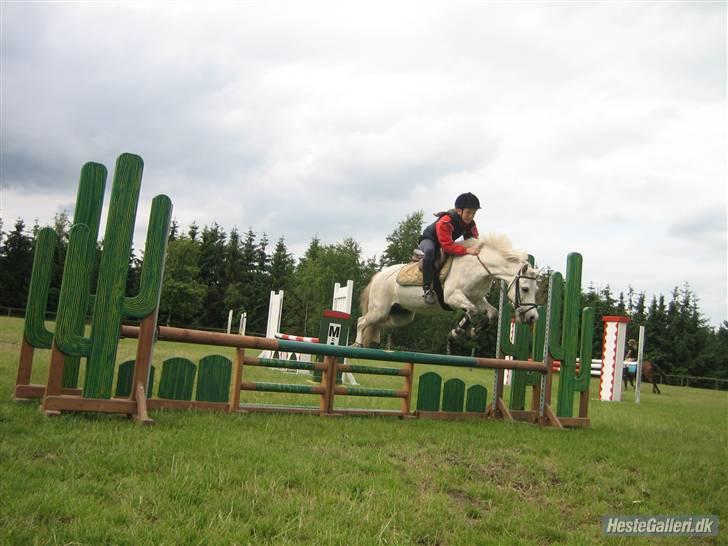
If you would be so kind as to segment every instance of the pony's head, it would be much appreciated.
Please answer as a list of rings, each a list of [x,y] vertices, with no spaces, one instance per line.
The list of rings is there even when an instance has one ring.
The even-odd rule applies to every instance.
[[[508,287],[508,297],[515,309],[517,322],[524,322],[530,325],[536,322],[538,318],[538,313],[536,301],[537,281],[537,272],[527,261],[518,270]]]

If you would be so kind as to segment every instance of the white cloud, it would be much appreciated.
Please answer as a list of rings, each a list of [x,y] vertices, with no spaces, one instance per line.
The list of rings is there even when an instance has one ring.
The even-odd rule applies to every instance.
[[[369,255],[382,252],[387,234],[410,212],[443,210],[461,191],[474,191],[486,205],[478,219],[483,231],[504,232],[544,263],[563,270],[568,251],[584,253],[584,282],[668,294],[672,287],[689,281],[714,325],[728,317],[726,310],[726,6],[722,3],[569,3],[375,2],[352,6],[334,2],[229,4],[2,4],[1,160],[2,218],[50,221],[54,213],[72,201],[81,164],[94,159],[111,169],[118,153],[130,151],[145,157],[145,171],[136,242],[141,246],[149,203],[157,192],[171,195],[179,224],[219,222],[225,229],[250,227],[274,240],[282,235],[299,255],[315,233],[328,243],[353,235]]]

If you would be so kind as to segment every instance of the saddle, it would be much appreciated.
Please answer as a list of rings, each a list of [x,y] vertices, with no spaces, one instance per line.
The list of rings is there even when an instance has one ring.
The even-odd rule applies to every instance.
[[[396,280],[399,285],[404,286],[423,286],[422,261],[424,254],[419,248],[415,248],[411,262],[401,269],[398,274]],[[447,255],[440,248],[434,263],[435,272],[439,273],[438,277],[441,284],[444,283],[451,269],[453,258],[451,255]]]

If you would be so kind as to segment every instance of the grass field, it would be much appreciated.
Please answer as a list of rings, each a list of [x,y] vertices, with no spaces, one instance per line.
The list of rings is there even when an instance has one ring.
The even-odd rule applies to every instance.
[[[452,422],[382,418],[324,418],[296,415],[195,413],[183,411],[153,411],[155,426],[139,427],[118,416],[79,414],[50,419],[38,412],[38,402],[18,403],[11,401],[22,329],[20,319],[0,319],[0,544],[420,544],[726,544],[725,533],[713,538],[606,538],[601,534],[600,517],[609,514],[715,514],[728,526],[728,393],[666,386],[661,397],[644,388],[640,405],[633,404],[630,390],[624,403],[590,402],[591,429],[563,431],[498,421]],[[232,357],[232,351],[162,343],[155,350],[155,362],[172,355],[198,357],[215,352]],[[479,382],[491,390],[490,372],[447,369],[443,375],[463,377],[468,385]],[[269,370],[255,370],[258,378],[284,382],[306,379]],[[47,367],[47,351],[38,353],[32,380],[43,383]],[[358,378],[364,385],[398,387],[397,380]],[[397,402],[364,399],[354,405],[397,408]],[[275,394],[243,393],[247,401],[279,400]],[[124,340],[119,359],[133,357],[133,341]],[[418,375],[431,368],[417,366]]]

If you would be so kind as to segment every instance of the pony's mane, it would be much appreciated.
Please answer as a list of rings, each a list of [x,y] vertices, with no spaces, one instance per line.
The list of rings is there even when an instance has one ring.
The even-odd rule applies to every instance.
[[[507,236],[502,234],[489,233],[477,239],[470,239],[462,242],[466,246],[474,246],[478,245],[482,247],[485,246],[501,254],[506,260],[521,263],[526,262],[528,258],[528,252],[518,249],[513,249],[511,241]]]

